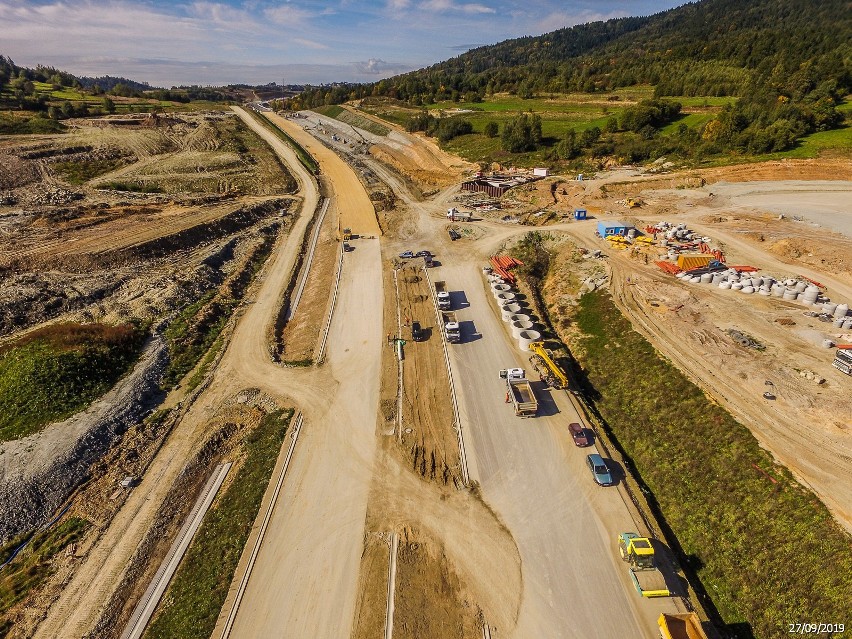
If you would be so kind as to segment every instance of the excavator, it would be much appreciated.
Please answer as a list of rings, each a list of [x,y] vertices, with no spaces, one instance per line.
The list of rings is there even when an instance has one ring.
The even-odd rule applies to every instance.
[[[568,377],[562,370],[553,360],[549,352],[544,346],[544,342],[538,341],[530,343],[529,348],[534,354],[528,359],[534,368],[541,376],[552,388],[563,389],[568,387]]]

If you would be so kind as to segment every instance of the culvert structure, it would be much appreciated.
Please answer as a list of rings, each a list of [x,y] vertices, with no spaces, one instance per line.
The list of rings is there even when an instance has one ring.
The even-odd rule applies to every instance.
[[[513,316],[521,310],[521,306],[518,304],[514,302],[502,305],[501,310],[501,314],[503,321],[507,322],[511,321],[512,316]]]
[[[530,344],[541,339],[541,333],[531,329],[526,330],[522,330],[519,335],[518,340],[519,346],[522,351],[528,351]]]
[[[512,321],[511,326],[512,334],[514,338],[520,340],[522,333],[529,332],[534,332],[534,323],[528,320],[526,321]]]

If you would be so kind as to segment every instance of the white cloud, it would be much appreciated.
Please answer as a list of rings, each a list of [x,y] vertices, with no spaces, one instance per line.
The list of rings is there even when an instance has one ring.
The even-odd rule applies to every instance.
[[[292,41],[305,47],[316,50],[328,50],[329,46],[325,44],[306,39],[300,38],[293,38]]]
[[[355,62],[353,66],[360,75],[381,75],[388,76],[413,70],[410,65],[398,63],[392,63],[376,58],[371,58],[366,61],[360,62]]]
[[[459,3],[452,0],[427,0],[419,6],[424,10],[436,12],[449,12],[454,11],[469,14],[492,14],[496,13],[495,9],[478,3]]]

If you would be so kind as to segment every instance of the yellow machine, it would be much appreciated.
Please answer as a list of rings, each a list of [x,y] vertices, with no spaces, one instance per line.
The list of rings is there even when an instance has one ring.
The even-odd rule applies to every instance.
[[[343,234],[343,241],[347,242],[351,240],[351,229],[349,228],[344,228],[342,232]]]
[[[706,634],[703,629],[700,619],[695,613],[682,613],[678,614],[662,613],[658,619],[658,625],[662,639],[708,639]]]
[[[635,208],[640,207],[642,202],[637,198],[627,198],[626,201],[626,206],[629,208]]]
[[[568,387],[568,377],[562,370],[553,360],[547,350],[544,346],[544,342],[539,341],[530,343],[529,348],[535,354],[530,357],[530,361],[536,369],[548,383],[553,388],[563,389]]]
[[[644,597],[667,597],[671,595],[664,576],[657,567],[654,548],[650,539],[640,536],[633,532],[619,534],[618,543],[619,551],[623,560],[628,563],[630,576],[638,593]]]

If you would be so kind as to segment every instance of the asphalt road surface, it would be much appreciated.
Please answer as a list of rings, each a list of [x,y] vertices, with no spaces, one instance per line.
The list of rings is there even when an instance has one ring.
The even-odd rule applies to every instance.
[[[451,359],[461,396],[461,411],[472,477],[480,482],[483,496],[501,518],[515,539],[522,560],[523,592],[517,625],[508,636],[520,638],[600,638],[657,636],[656,619],[661,611],[676,612],[673,599],[644,600],[633,590],[625,565],[618,556],[616,534],[636,528],[617,488],[596,486],[584,462],[592,448],[576,449],[567,430],[568,423],[581,420],[562,391],[547,391],[538,381],[532,382],[541,408],[537,418],[519,418],[505,401],[506,384],[498,375],[500,368],[525,367],[531,379],[538,379],[500,318],[490,292],[485,290],[479,261],[444,266],[439,271],[457,300],[465,299],[470,306],[459,311],[459,320],[470,321],[462,344],[451,346]]]

